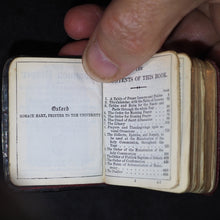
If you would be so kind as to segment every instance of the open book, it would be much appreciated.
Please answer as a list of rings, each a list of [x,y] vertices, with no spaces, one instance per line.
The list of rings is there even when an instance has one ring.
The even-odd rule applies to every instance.
[[[133,186],[172,192],[186,192],[207,193],[213,190],[216,184],[217,176],[217,118],[218,104],[217,87],[218,75],[215,67],[210,62],[192,59],[185,55],[172,52],[164,52],[156,55],[125,78],[112,83],[100,83],[93,80],[84,72],[80,59],[54,58],[37,58],[23,57],[17,58],[12,61],[8,70],[8,87],[3,85],[3,151],[7,160],[8,176],[12,184],[19,186],[38,186],[92,184],[103,183],[117,185]]]

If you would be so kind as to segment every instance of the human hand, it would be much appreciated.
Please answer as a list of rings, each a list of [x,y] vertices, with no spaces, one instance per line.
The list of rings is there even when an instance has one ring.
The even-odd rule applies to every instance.
[[[60,51],[60,55],[83,55],[83,64],[86,71],[91,77],[99,81],[111,82],[117,80],[126,76],[139,66],[144,63],[162,47],[169,49],[174,49],[180,52],[185,52],[191,55],[213,59],[220,66],[220,0],[135,0],[113,0],[108,7],[104,10],[95,5],[83,5],[72,8],[66,15],[64,22],[64,26],[66,31],[70,37],[77,41],[65,45]]]

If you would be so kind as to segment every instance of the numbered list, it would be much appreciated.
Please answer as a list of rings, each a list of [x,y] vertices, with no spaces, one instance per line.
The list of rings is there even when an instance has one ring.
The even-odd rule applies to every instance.
[[[113,96],[104,97],[104,113],[103,117],[104,127],[104,139],[106,158],[106,176],[128,177],[166,180],[170,179],[170,163],[171,123],[171,112],[170,89],[164,89],[159,93],[155,93],[150,95],[140,96],[127,96],[121,97]]]

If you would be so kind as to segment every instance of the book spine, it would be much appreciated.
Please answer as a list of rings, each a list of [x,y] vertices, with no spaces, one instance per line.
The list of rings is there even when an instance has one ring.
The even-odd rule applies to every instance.
[[[1,113],[1,129],[2,147],[3,166],[4,176],[7,182],[8,180],[9,182],[9,167],[8,152],[9,136],[8,132],[9,132],[8,113],[8,72],[9,66],[12,60],[13,59],[9,59],[5,64],[3,69],[2,80],[2,95],[1,100],[2,104]]]

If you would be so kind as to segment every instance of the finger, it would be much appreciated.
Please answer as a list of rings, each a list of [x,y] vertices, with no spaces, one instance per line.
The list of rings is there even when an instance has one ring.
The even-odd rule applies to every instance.
[[[99,20],[101,19],[103,11],[102,10],[99,6],[90,4],[85,4],[87,5],[83,5],[77,6],[69,10],[66,15],[64,19],[64,26],[65,30],[70,37],[77,40],[80,39],[84,39],[89,38],[91,34],[94,30]]]
[[[212,20],[214,24],[214,26],[219,37],[219,41],[215,44],[209,54],[209,58],[215,61],[219,68],[220,66],[220,15],[219,17],[220,11],[220,0],[216,1],[216,4],[212,4],[210,7],[211,14]]]
[[[216,46],[215,44],[212,49],[208,55],[209,58],[215,62],[218,66],[220,69],[220,40],[217,44],[216,42]]]
[[[148,0],[141,0],[137,1],[129,0],[113,0],[104,13],[102,18],[90,40],[83,56],[83,62],[86,72],[93,78],[99,81],[103,81],[108,82],[116,80],[126,76],[140,65],[147,61],[161,46],[170,32],[181,19],[190,11],[204,1],[194,0],[177,1],[175,0],[160,0],[156,1]]]
[[[220,39],[213,25],[213,23],[206,14],[198,10],[194,10],[185,17],[172,34],[169,38],[165,44],[165,48],[168,49],[174,49],[179,52],[184,52],[192,56],[196,56],[202,58],[206,56],[208,52],[216,43]]]
[[[60,50],[58,55],[61,56],[82,56],[83,53],[85,49],[88,42],[88,40],[80,40],[82,41],[78,41],[72,42],[62,47],[61,50]]]
[[[220,38],[220,0],[219,3],[213,4],[210,5],[210,9],[211,13],[210,14],[216,30]]]

